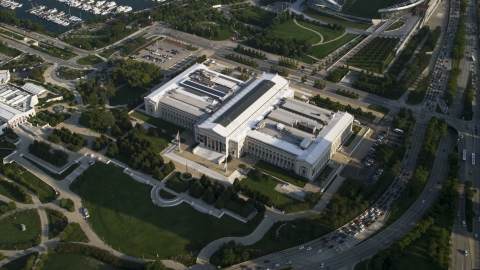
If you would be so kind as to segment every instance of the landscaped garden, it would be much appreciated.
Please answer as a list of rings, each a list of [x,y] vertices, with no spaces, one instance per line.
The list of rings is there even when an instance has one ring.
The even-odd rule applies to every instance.
[[[68,80],[73,80],[84,77],[85,76],[93,70],[84,70],[74,69],[67,67],[62,67],[59,72],[59,77]]]
[[[104,52],[99,53],[99,55],[105,58],[108,58],[117,51],[118,51],[118,48],[110,48],[103,51]]]
[[[269,26],[270,22],[275,18],[277,14],[269,11],[266,11],[257,6],[238,5],[234,5],[229,11],[236,19],[244,23],[255,25],[262,27],[266,27]]]
[[[127,85],[125,85],[116,90],[115,92],[115,96],[110,98],[109,99],[109,105],[112,106],[122,105],[126,105],[135,100],[139,98],[143,94],[147,91],[146,90],[142,88],[133,88]]]
[[[325,57],[339,48],[347,43],[351,41],[359,35],[355,34],[352,34],[348,33],[336,40],[325,44],[323,44],[316,46],[312,46],[312,55],[318,58],[323,58]]]
[[[14,48],[9,47],[3,44],[0,44],[0,53],[12,58],[17,56],[21,54],[22,53],[18,50]]]
[[[63,270],[67,269],[72,270],[96,270],[100,269],[105,270],[120,270],[124,268],[116,267],[86,255],[81,254],[77,253],[59,253],[55,252],[53,253],[49,253],[48,258],[45,263],[43,269],[54,270]]]
[[[13,162],[13,163],[6,164],[1,166],[0,170],[3,174],[34,192],[42,203],[46,203],[51,202],[56,199],[59,195],[54,189],[39,178],[23,167],[17,163]]]
[[[0,178],[0,194],[9,198],[15,201],[23,203],[31,203],[31,195],[28,194],[25,188],[25,187],[19,185]]]
[[[248,186],[250,189],[259,191],[270,198],[274,204],[276,208],[281,209],[285,209],[287,206],[300,202],[282,193],[273,189],[280,183],[272,179],[273,180],[267,181],[263,179],[258,179],[254,180],[249,177],[240,180],[240,185],[244,186]]]
[[[0,241],[0,249],[9,250],[18,250],[27,249],[33,246],[40,244],[41,226],[40,218],[36,209],[32,209],[14,213],[0,220]],[[22,231],[22,224],[26,226],[26,230]]]
[[[298,24],[305,27],[313,30],[319,33],[323,36],[323,42],[327,42],[331,40],[335,39],[339,37],[345,32],[345,28],[343,27],[337,27],[335,30],[333,27],[329,27],[326,25],[318,23],[303,21],[297,21]]]
[[[386,29],[384,30],[386,31],[390,31],[395,30],[403,26],[404,24],[404,22],[396,21],[398,22],[395,22],[392,24]]]
[[[55,173],[46,168],[42,165],[36,162],[32,159],[26,156],[23,156],[24,160],[25,159],[33,165],[41,170],[48,175],[54,179],[59,181],[63,180],[77,168],[80,166],[80,163],[74,163],[72,164],[65,170],[60,174]]]
[[[375,72],[381,74],[386,68],[394,58],[393,54],[393,50],[398,43],[400,39],[398,38],[381,37],[377,37],[374,39],[361,49],[351,58],[347,60],[347,64],[362,69]]]
[[[31,45],[29,46],[35,49],[43,52],[55,57],[60,58],[64,60],[68,60],[78,55],[71,50],[71,48],[67,46],[64,50],[58,47],[45,43],[39,43],[39,46]]]
[[[282,180],[302,188],[306,185],[307,181],[307,180],[300,179],[293,171],[288,171],[272,164],[264,161],[260,159],[254,167],[258,168],[264,172],[269,174]]]
[[[293,20],[290,20],[280,24],[269,34],[286,39],[292,39],[296,38],[298,40],[303,40],[307,41],[311,45],[321,42],[321,36],[313,32],[303,28],[297,25]]]
[[[192,266],[196,258],[187,256],[191,252],[195,252],[199,250],[205,245],[216,239],[230,235],[242,236],[247,235],[253,231],[253,225],[244,224],[226,215],[220,219],[199,212],[190,206],[183,204],[173,207],[162,208],[153,204],[150,197],[151,186],[139,183],[123,173],[121,168],[99,162],[91,166],[73,182],[70,188],[81,196],[85,207],[88,207],[90,214],[89,221],[94,231],[109,245],[116,249],[133,256],[154,259],[158,258],[165,259],[182,255],[186,257],[177,260]],[[197,229],[208,224],[208,230],[199,230]],[[114,188],[115,192],[108,192]],[[105,196],[106,191],[109,195]]]
[[[365,30],[368,28],[372,26],[372,24],[354,22],[350,21],[348,21],[326,15],[318,12],[309,8],[307,8],[302,12],[309,16],[315,19],[316,19],[332,24],[336,24],[341,25],[347,28],[351,28]]]
[[[97,56],[93,55],[89,55],[82,58],[80,58],[77,60],[77,64],[82,65],[92,65],[97,64],[103,62],[103,60]]]

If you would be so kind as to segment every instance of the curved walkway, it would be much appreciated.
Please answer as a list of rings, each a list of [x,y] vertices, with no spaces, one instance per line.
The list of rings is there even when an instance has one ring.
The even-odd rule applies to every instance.
[[[334,39],[324,42],[320,44],[312,45],[313,46],[322,45],[330,43],[335,41],[343,37],[347,34],[347,31],[345,31],[342,35]]]
[[[323,42],[324,38],[322,34],[316,31],[301,25],[295,20],[297,19],[295,19],[293,20],[296,25],[302,28],[310,31],[315,33],[320,36],[321,40],[317,43],[312,45],[312,46],[321,45]]]

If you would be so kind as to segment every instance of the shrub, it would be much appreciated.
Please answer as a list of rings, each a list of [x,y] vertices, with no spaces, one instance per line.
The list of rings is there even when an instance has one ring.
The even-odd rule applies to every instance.
[[[69,198],[62,198],[60,201],[60,207],[61,207],[68,210],[68,211],[73,212],[75,211],[74,202]]]

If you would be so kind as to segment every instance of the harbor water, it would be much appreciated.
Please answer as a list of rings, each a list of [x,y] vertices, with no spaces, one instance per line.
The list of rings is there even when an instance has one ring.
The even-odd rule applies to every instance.
[[[46,29],[53,32],[63,33],[73,28],[71,26],[67,27],[38,17],[26,11],[28,11],[37,6],[46,6],[46,9],[56,8],[58,12],[63,12],[80,18],[84,20],[88,18],[103,16],[101,15],[95,15],[90,12],[82,10],[78,7],[71,7],[64,3],[54,0],[34,0],[30,1],[24,0],[16,0],[14,1],[23,5],[22,7],[13,9],[18,19],[29,19],[30,21],[44,25]],[[107,0],[109,1],[113,1],[119,6],[130,6],[134,12],[136,11],[160,5],[159,3],[151,0]],[[0,9],[10,10],[10,9],[0,6]],[[110,18],[113,14],[104,15]]]

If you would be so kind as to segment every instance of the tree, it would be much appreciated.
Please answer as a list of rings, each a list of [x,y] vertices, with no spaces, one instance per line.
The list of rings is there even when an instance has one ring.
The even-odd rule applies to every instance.
[[[209,204],[214,204],[215,202],[215,196],[211,187],[208,187],[202,197],[202,201],[203,200]]]
[[[304,83],[307,81],[307,77],[305,74],[302,78],[301,76],[301,82]]]
[[[120,152],[119,151],[119,150],[117,145],[115,144],[117,143],[111,143],[107,151],[107,155],[111,157],[113,157]]]
[[[223,265],[225,265],[229,266],[235,263],[235,257],[236,257],[232,249],[230,248],[225,248],[223,251],[222,255],[222,259],[221,261]]]
[[[103,109],[99,109],[95,108],[92,112],[90,116],[89,123],[90,128],[101,131],[105,132],[106,130],[109,126],[113,126],[115,122],[115,118],[111,112]]]
[[[161,260],[156,260],[152,262],[148,262],[145,269],[148,270],[167,270],[166,266],[163,264]]]

